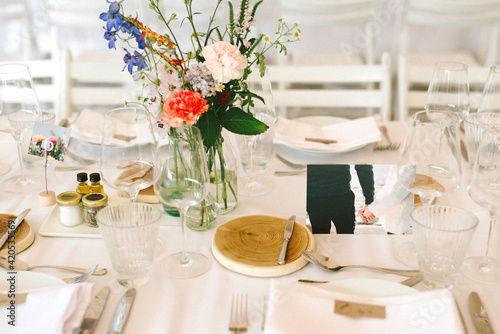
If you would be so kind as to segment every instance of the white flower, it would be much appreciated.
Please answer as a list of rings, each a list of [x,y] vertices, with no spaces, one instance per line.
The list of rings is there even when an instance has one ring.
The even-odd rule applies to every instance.
[[[236,46],[220,40],[219,42],[203,48],[202,54],[205,59],[204,64],[210,71],[215,80],[222,83],[226,83],[232,80],[241,78],[247,65],[247,59],[240,52]]]

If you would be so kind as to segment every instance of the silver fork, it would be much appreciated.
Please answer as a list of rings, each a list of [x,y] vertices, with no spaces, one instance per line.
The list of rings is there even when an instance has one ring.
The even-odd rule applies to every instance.
[[[87,272],[75,277],[70,278],[66,278],[62,279],[64,282],[69,283],[79,283],[84,281],[91,276],[95,272],[98,267],[98,265],[96,265],[88,271]]]
[[[247,301],[248,297],[247,294],[242,295],[238,294],[233,294],[231,304],[231,309],[230,318],[229,329],[235,333],[247,332],[248,327],[248,307]]]
[[[388,144],[383,144],[379,142],[375,145],[374,150],[398,150],[400,146],[400,143],[394,142],[392,142],[388,134],[387,129],[385,126],[379,126],[379,128],[381,132],[387,143]]]

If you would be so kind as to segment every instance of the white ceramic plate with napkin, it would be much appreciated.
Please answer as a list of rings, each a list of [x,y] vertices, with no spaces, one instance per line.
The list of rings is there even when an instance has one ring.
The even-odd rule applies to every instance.
[[[286,282],[272,281],[264,334],[325,333],[345,334],[360,333],[370,334],[388,333],[465,333],[451,291],[445,289],[420,292],[393,282],[363,278],[342,280],[325,284],[307,284],[296,282]],[[369,317],[365,315],[375,315],[380,316],[383,312],[383,317]]]
[[[375,120],[373,117],[368,117],[351,120],[343,118],[327,116],[309,116],[292,119],[279,118],[277,124],[274,142],[278,144],[282,144],[298,150],[316,153],[339,153],[352,151],[363,147],[368,144],[376,142],[381,139],[381,135]],[[337,142],[329,144],[307,141],[306,138],[313,138],[323,140],[334,140]]]

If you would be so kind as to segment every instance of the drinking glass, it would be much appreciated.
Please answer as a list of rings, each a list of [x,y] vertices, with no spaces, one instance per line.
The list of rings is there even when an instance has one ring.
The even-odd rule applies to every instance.
[[[476,157],[472,170],[468,190],[470,197],[478,204],[488,210],[490,218],[489,231],[486,244],[486,251],[484,256],[475,257],[471,257],[465,260],[462,270],[465,275],[472,279],[482,283],[495,284],[500,283],[500,260],[490,257],[490,243],[497,217],[500,213],[500,129],[492,127],[483,130],[482,138],[477,150]]]
[[[481,99],[478,108],[478,113],[486,112],[489,113],[500,113],[500,65],[495,65],[490,68]]]
[[[98,212],[96,219],[106,245],[113,267],[117,274],[118,281],[122,286],[129,287],[141,285],[148,281],[154,257],[155,249],[155,240],[158,234],[161,211],[155,207],[147,204],[127,202],[108,206]]]
[[[469,112],[470,106],[469,86],[468,77],[468,68],[466,64],[455,62],[438,62],[435,66],[432,78],[428,87],[427,98],[425,108],[431,114],[435,111],[445,111],[456,114],[459,119],[462,121]]]
[[[483,131],[485,127],[500,127],[500,113],[491,112],[471,113],[464,120],[463,126],[464,124],[465,143],[467,150],[468,162],[471,167],[474,163],[478,145],[482,137]]]
[[[268,129],[263,134],[248,136],[237,136],[237,141],[241,162],[245,175],[241,178],[243,186],[239,188],[239,194],[250,196],[257,196],[265,194],[271,190],[272,184],[270,181],[263,181],[259,177],[265,173],[271,154],[273,143],[275,128],[275,124],[277,120],[274,105],[270,81],[267,72],[262,78],[258,72],[252,73],[248,78],[248,87],[251,92],[260,96],[263,100],[255,98],[254,103],[249,109],[253,116],[267,125]]]
[[[430,288],[452,288],[459,272],[471,241],[478,224],[478,220],[476,216],[469,211],[448,206],[436,205],[428,205],[419,207],[413,210],[411,215],[416,252],[418,257],[419,266],[424,276],[423,281],[426,286]]]
[[[444,111],[433,110],[430,115],[426,110],[415,113],[411,119],[406,137],[402,156],[397,168],[397,176],[400,183],[409,191],[419,196],[421,201],[424,206],[430,205],[436,198],[453,191],[459,187],[461,176],[461,166],[458,158],[459,146],[455,135],[458,124],[458,115]],[[406,243],[399,246],[396,255],[401,262],[415,264],[417,263],[415,249],[413,243]],[[433,122],[437,118],[442,121]]]
[[[33,87],[32,79],[27,65],[10,63],[0,65],[0,131],[10,133],[14,138],[16,142],[20,167],[20,175],[5,180],[2,184],[2,190],[9,192],[22,193],[31,190],[39,188],[43,185],[43,179],[42,175],[27,175],[22,157],[22,147],[23,139],[26,134],[26,129],[32,128],[40,113],[40,109],[37,96]]]
[[[199,129],[193,126],[185,126],[177,128],[171,128],[168,135],[168,141],[163,145],[158,147],[157,161],[154,170],[154,190],[161,202],[166,205],[178,208],[181,220],[183,247],[182,251],[166,257],[162,262],[162,268],[167,275],[174,278],[189,278],[201,275],[210,269],[211,261],[202,254],[188,251],[186,229],[186,213],[189,207],[200,203],[206,194],[209,177],[204,147]]]
[[[129,107],[124,107],[111,110],[105,113],[103,124],[100,166],[100,171],[104,182],[109,186],[122,192],[126,193],[131,202],[135,202],[137,198],[139,191],[152,185],[156,152],[156,144],[155,137],[145,110]]]
[[[434,122],[434,117],[429,117],[428,110],[415,113],[411,120],[408,132],[406,137],[402,156],[398,165],[398,179],[406,189],[420,197],[424,205],[429,205],[434,199],[457,189],[460,183],[461,167],[458,157],[458,144],[455,135],[458,124],[456,115],[436,110],[430,112],[444,122]]]

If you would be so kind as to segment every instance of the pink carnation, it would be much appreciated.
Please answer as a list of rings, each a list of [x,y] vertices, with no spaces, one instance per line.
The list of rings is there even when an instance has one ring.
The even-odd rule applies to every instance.
[[[189,125],[195,124],[201,115],[209,109],[207,102],[199,93],[188,90],[184,90],[170,94],[163,104],[163,113],[160,119],[172,127],[180,127],[185,122]]]
[[[226,83],[232,80],[241,78],[247,65],[247,59],[240,52],[237,46],[231,44],[223,41],[220,41],[212,45],[204,47],[202,51],[202,54],[205,59],[204,64],[210,71],[215,80],[221,83]]]

